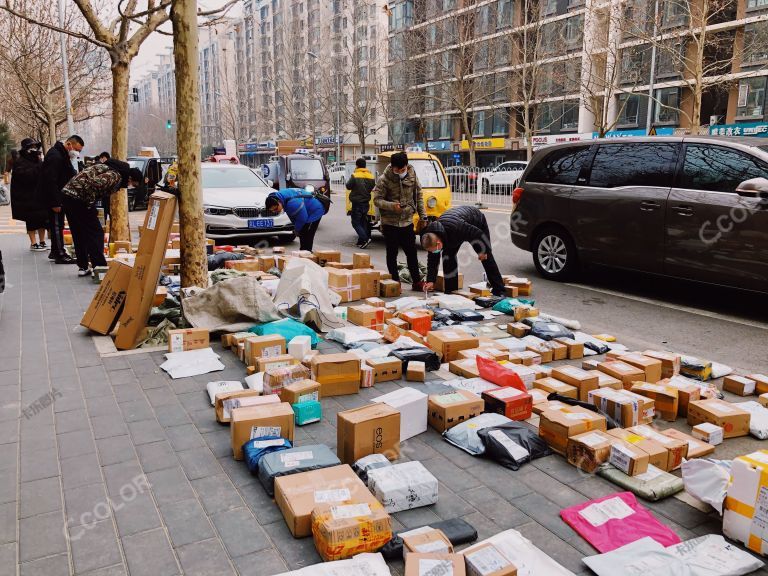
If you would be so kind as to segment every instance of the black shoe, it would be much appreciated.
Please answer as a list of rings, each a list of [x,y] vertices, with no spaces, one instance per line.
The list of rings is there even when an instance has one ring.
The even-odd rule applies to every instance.
[[[54,261],[55,264],[75,264],[77,263],[76,259],[73,258],[68,255],[65,256],[57,257]]]
[[[364,249],[368,247],[370,245],[371,241],[371,239],[369,239],[367,240],[358,246],[360,249]]]

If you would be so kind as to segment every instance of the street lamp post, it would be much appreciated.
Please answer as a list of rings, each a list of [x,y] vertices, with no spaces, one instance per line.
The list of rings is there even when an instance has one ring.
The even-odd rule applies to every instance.
[[[65,100],[68,135],[74,134],[74,125],[72,113],[72,106],[69,82],[68,63],[68,56],[66,50],[66,36],[64,32],[60,32],[60,45],[63,74],[63,85]],[[64,9],[63,0],[58,0],[58,11],[59,25],[63,30],[64,26]]]
[[[653,30],[653,40],[651,48],[651,58],[648,95],[648,103],[646,117],[646,135],[650,134],[652,125],[652,113],[654,109],[654,102],[653,97],[655,78],[655,73],[657,54],[657,50],[656,39],[658,32],[659,4],[659,0],[655,0]]]

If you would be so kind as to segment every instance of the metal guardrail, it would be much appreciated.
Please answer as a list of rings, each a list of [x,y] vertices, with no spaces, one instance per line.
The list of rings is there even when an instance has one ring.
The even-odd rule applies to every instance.
[[[490,168],[455,166],[446,169],[452,192],[452,202],[459,204],[472,204],[498,208],[512,209],[512,194],[523,171],[500,171]]]

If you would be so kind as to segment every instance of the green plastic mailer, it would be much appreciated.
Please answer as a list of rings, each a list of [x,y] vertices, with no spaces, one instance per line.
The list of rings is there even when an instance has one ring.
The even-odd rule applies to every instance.
[[[632,477],[608,463],[604,463],[595,471],[598,475],[648,501],[657,501],[673,495],[683,490],[684,486],[682,479],[650,464],[646,473]]]

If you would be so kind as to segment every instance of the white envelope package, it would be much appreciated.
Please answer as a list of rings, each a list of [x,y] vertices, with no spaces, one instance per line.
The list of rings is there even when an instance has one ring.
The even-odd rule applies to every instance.
[[[368,471],[368,484],[371,491],[382,504],[387,512],[392,513],[434,504],[438,501],[438,481],[419,461],[412,461]]]

